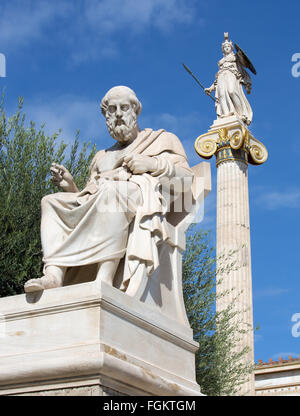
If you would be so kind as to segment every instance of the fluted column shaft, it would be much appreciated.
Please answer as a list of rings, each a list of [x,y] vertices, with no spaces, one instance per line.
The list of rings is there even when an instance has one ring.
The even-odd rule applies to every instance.
[[[236,315],[231,322],[246,333],[242,334],[235,334],[241,339],[234,348],[236,352],[240,352],[247,346],[249,350],[247,357],[242,356],[243,363],[254,364],[253,321],[251,258],[249,212],[248,175],[248,163],[255,165],[261,165],[267,160],[268,154],[267,149],[259,140],[255,139],[243,122],[234,116],[215,121],[208,132],[198,137],[195,142],[195,150],[201,157],[208,159],[215,155],[217,167],[217,265],[218,272],[217,297],[217,312],[232,305]],[[253,372],[242,386],[241,394],[255,395],[254,375]]]
[[[217,277],[222,280],[217,286],[217,295],[228,291],[227,295],[217,298],[217,311],[224,309],[234,301],[234,310],[238,312],[232,322],[240,329],[246,330],[245,334],[239,335],[241,339],[240,343],[235,347],[239,352],[245,347],[249,348],[247,359],[250,363],[254,363],[253,340],[253,317],[252,294],[251,257],[250,233],[247,161],[233,160],[225,160],[217,165],[217,266],[219,270],[227,265],[230,269],[229,273],[222,273]],[[244,383],[241,394],[254,394],[254,376],[251,375],[248,382]]]

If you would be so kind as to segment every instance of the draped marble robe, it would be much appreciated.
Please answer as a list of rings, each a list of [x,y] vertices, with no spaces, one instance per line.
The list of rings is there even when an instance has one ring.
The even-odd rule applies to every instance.
[[[62,192],[48,195],[42,199],[41,235],[43,251],[44,273],[47,274],[47,267],[51,265],[67,267],[64,285],[87,280],[87,274],[92,281],[96,274],[96,265],[107,260],[120,259],[125,256],[123,278],[121,289],[126,290],[130,279],[141,265],[149,277],[159,264],[157,244],[162,241],[168,241],[169,235],[166,217],[170,202],[189,189],[191,185],[193,174],[188,165],[187,158],[181,143],[174,134],[161,130],[156,131],[146,129],[141,131],[133,142],[123,148],[117,143],[109,149],[100,151],[95,156],[90,167],[90,178],[85,188],[80,193]],[[157,161],[157,171],[150,173],[132,174],[123,162],[124,156],[138,154],[155,157]],[[168,179],[173,183],[172,192],[168,195],[161,190],[168,188]]]
[[[238,59],[236,54],[230,53],[222,58],[218,63],[219,69],[214,83],[216,90],[215,96],[216,98],[216,111],[219,118],[231,114],[237,114],[240,118],[244,119],[247,125],[251,123],[253,116],[252,109],[243,91],[243,83],[249,91],[251,88],[251,78]],[[235,103],[233,97],[235,97]]]

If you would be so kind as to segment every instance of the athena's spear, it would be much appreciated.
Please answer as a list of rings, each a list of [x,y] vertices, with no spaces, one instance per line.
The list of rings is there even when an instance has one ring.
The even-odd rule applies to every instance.
[[[205,89],[205,88],[200,82],[194,75],[188,67],[183,63],[182,64],[185,69],[194,79],[200,86],[204,91]],[[215,102],[216,102],[216,99],[209,93],[205,93]]]

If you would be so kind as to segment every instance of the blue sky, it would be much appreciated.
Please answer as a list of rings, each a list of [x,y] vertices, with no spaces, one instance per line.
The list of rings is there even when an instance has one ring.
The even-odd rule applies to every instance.
[[[228,31],[231,39],[244,49],[256,67],[257,77],[253,76],[253,89],[249,99],[254,112],[254,118],[250,128],[254,136],[262,141],[269,151],[269,160],[262,166],[249,166],[250,211],[251,223],[254,323],[261,326],[255,337],[255,360],[300,355],[300,339],[292,336],[292,315],[300,312],[300,264],[299,243],[300,172],[299,163],[300,145],[298,124],[300,103],[300,79],[292,76],[292,55],[300,52],[299,31],[300,2],[293,0],[212,1],[192,0],[146,0],[32,1],[0,0],[0,52],[6,56],[6,78],[0,78],[0,86],[6,89],[6,107],[11,113],[16,109],[18,96],[22,95],[27,116],[38,124],[46,123],[46,131],[50,133],[62,128],[62,137],[71,143],[78,128],[82,139],[93,139],[99,149],[110,145],[111,141],[99,109],[99,102],[107,90],[114,85],[127,85],[135,90],[143,105],[140,127],[164,128],[175,133],[183,141],[191,166],[201,161],[194,151],[194,140],[209,128],[215,118],[214,105],[181,66],[181,61],[189,66],[205,86],[210,86],[217,71],[217,62],[221,57],[221,46],[224,31]],[[211,160],[213,189],[206,201],[203,228],[215,229],[216,179],[215,161]]]

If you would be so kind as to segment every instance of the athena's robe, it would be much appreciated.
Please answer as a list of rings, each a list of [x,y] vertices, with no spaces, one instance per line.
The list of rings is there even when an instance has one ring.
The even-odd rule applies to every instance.
[[[80,270],[80,274],[96,273],[92,266],[108,260],[125,258],[122,287],[124,290],[140,264],[144,266],[148,276],[159,266],[157,244],[161,241],[167,241],[169,237],[168,226],[165,215],[169,207],[170,201],[190,187],[193,174],[188,165],[184,149],[176,136],[163,130],[154,131],[150,129],[142,130],[133,142],[124,148],[117,144],[109,149],[98,152],[90,165],[90,178],[85,188],[80,193],[62,192],[48,195],[42,199],[41,237],[43,250],[44,274],[49,265],[54,265],[67,267],[66,282],[73,283],[79,279],[73,269]],[[158,164],[155,172],[136,175],[131,173],[123,162],[125,156],[136,153],[156,157]],[[167,189],[168,179],[174,183],[169,201],[162,189]]]
[[[216,76],[215,87],[216,85],[216,110],[218,117],[226,116],[231,113],[236,114],[241,118],[244,118],[247,125],[251,123],[253,116],[251,107],[244,93],[242,85],[244,84],[248,89],[251,89],[251,78],[237,59],[236,55],[233,53],[222,58],[218,64],[219,70]]]

